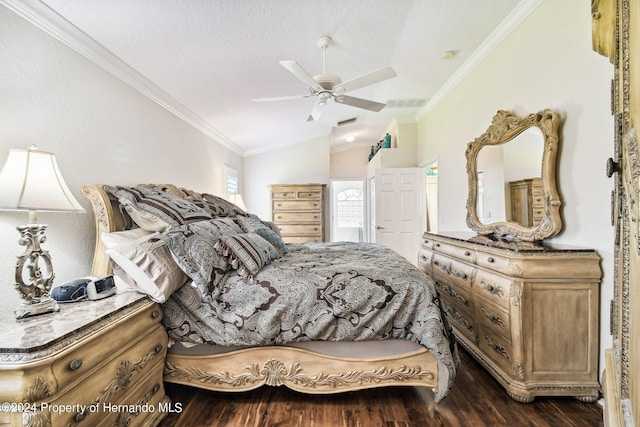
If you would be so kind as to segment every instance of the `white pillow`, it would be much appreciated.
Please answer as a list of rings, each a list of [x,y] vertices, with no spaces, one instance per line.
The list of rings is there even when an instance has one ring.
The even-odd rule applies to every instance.
[[[124,244],[136,241],[144,237],[148,237],[154,232],[145,230],[141,228],[136,228],[134,229],[109,233],[105,232],[101,232],[101,240],[107,249],[110,249],[122,244]]]
[[[115,275],[127,283],[136,287],[138,291],[148,295],[154,302],[164,303],[168,297],[187,281],[188,277],[174,261],[168,248],[164,242],[160,240],[149,241],[149,236],[145,236],[134,242],[125,243],[106,250],[111,260]]]

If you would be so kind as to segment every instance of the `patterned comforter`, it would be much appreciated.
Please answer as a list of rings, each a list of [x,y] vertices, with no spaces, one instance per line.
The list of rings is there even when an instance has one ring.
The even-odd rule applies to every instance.
[[[225,346],[239,345],[260,346],[315,340],[344,341],[404,339],[416,342],[427,348],[439,360],[439,381],[437,401],[446,395],[454,378],[458,359],[453,336],[443,322],[434,285],[431,279],[395,252],[381,245],[339,242],[331,243],[289,244],[289,253],[265,266],[255,277],[254,283],[246,283],[234,270],[230,270],[213,290],[195,285],[184,285],[164,304],[165,322],[170,338],[177,341],[215,344]]]

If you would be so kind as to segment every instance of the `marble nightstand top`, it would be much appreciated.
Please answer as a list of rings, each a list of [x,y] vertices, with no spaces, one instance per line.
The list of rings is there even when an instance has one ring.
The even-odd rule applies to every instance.
[[[60,311],[21,319],[16,319],[12,311],[0,314],[0,363],[18,361],[41,356],[43,351],[54,351],[59,346],[69,345],[69,341],[90,333],[98,326],[115,321],[124,312],[152,303],[146,295],[131,291],[126,291],[101,300],[60,304]]]

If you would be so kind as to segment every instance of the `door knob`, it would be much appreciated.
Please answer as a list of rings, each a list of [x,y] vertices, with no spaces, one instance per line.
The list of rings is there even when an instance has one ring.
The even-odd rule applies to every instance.
[[[611,177],[614,173],[617,173],[621,172],[621,168],[620,163],[615,161],[611,158],[610,157],[607,161],[606,166],[606,171],[607,177]]]

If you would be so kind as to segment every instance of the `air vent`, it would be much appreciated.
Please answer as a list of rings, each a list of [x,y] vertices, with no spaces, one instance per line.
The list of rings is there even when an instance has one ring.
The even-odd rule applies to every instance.
[[[353,117],[353,118],[348,119],[337,122],[337,126],[343,126],[355,123],[357,121],[357,117]]]
[[[386,103],[386,108],[420,108],[424,106],[428,99],[398,99],[396,100],[388,100]]]

